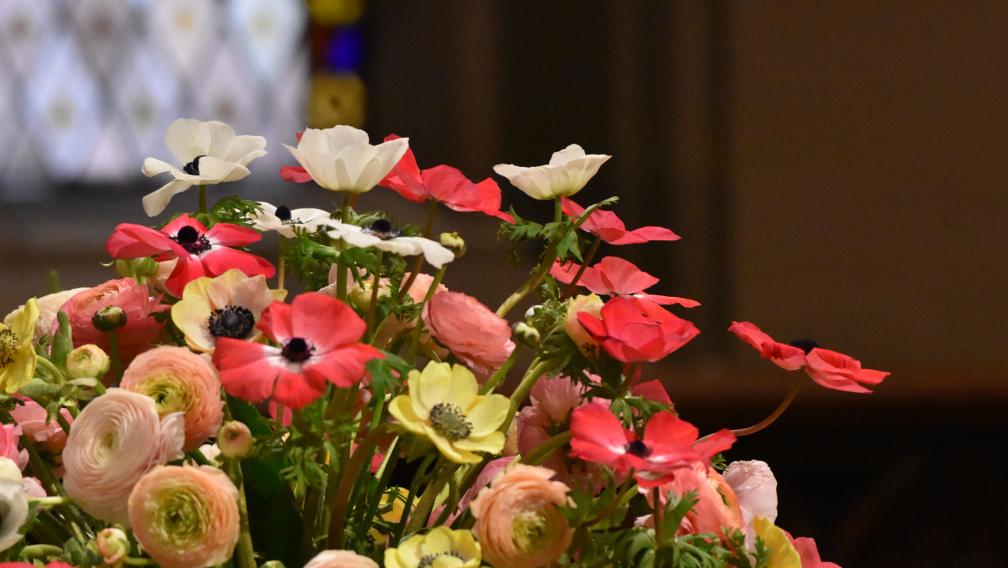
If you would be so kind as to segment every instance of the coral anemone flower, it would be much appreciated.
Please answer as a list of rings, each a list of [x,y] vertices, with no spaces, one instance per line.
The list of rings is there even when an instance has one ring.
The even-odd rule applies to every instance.
[[[617,257],[607,256],[594,266],[584,268],[577,284],[597,294],[614,296],[621,295],[631,296],[663,305],[680,305],[687,308],[697,307],[701,303],[685,298],[643,293],[647,289],[660,282],[658,278],[641,270],[631,262]],[[573,262],[562,263],[556,260],[549,273],[561,284],[570,284],[583,267]]]
[[[608,466],[618,471],[625,472],[633,471],[638,483],[643,487],[654,487],[668,481],[679,469],[691,467],[697,462],[709,465],[710,460],[714,455],[731,447],[736,438],[729,430],[723,429],[698,441],[698,429],[671,412],[661,411],[652,416],[646,426],[642,438],[637,437],[635,433],[625,429],[619,420],[604,404],[595,402],[579,407],[572,412],[570,429],[572,433],[571,456]]]
[[[453,210],[461,212],[480,212],[513,223],[513,217],[501,211],[501,191],[494,179],[488,178],[475,184],[456,168],[444,164],[421,170],[411,149],[407,151],[389,174],[379,182],[380,186],[389,188],[408,200],[420,203],[430,200],[442,203]],[[399,139],[398,135],[390,134],[384,141]]]
[[[752,322],[733,322],[728,329],[743,341],[759,351],[761,356],[786,370],[804,369],[812,380],[828,389],[857,393],[872,393],[868,387],[880,384],[890,373],[883,371],[862,368],[860,361],[842,353],[818,347],[816,342],[808,339],[796,340],[788,344],[776,341]]]
[[[612,211],[596,209],[579,228],[594,235],[607,243],[614,245],[622,245],[641,244],[654,241],[675,241],[681,239],[679,235],[666,228],[655,226],[647,226],[632,230],[627,230],[623,221]],[[579,217],[584,213],[585,209],[565,196],[562,200],[562,210],[565,215],[575,218]]]
[[[271,397],[277,402],[296,410],[315,400],[323,393],[327,381],[339,387],[349,387],[362,379],[366,363],[381,356],[381,352],[372,346],[358,343],[366,328],[364,321],[346,304],[325,294],[311,292],[297,296],[290,305],[275,301],[264,311],[258,325],[267,337],[278,346],[273,346],[220,336],[212,359],[220,372],[222,385],[229,394],[250,402],[259,402]]]
[[[585,312],[577,313],[578,322],[613,358],[628,363],[647,361],[654,362],[679,349],[699,334],[699,330],[690,322],[676,316],[652,302],[632,297],[618,296],[605,304],[600,311],[600,318]]]
[[[240,270],[248,276],[263,275],[268,278],[273,276],[275,269],[269,262],[258,256],[228,247],[249,245],[260,240],[261,236],[257,231],[231,224],[219,223],[208,230],[204,225],[187,214],[182,214],[158,230],[141,225],[125,223],[118,225],[106,244],[107,252],[113,257],[119,259],[154,257],[156,261],[179,260],[166,282],[167,291],[178,297],[187,283],[202,276],[217,276],[232,268]]]

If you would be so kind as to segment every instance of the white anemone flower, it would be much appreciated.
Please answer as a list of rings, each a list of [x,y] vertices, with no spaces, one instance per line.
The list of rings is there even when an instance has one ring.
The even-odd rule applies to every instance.
[[[400,236],[399,232],[394,230],[388,220],[379,220],[366,227],[342,223],[334,223],[328,234],[331,238],[340,239],[354,247],[365,248],[372,247],[401,256],[423,255],[427,262],[436,268],[440,268],[454,259],[455,254],[439,243],[424,237]]]
[[[21,480],[2,477],[0,481],[0,528],[0,552],[9,549],[24,537],[19,531],[28,518],[29,512],[28,496],[24,485]]]
[[[508,179],[510,183],[531,197],[538,200],[548,200],[560,196],[570,196],[579,192],[611,156],[602,154],[586,154],[582,147],[576,144],[572,144],[561,150],[552,154],[549,164],[532,167],[523,167],[510,164],[499,164],[494,166],[494,171]]]
[[[261,232],[274,231],[285,237],[294,238],[296,228],[309,232],[313,232],[321,227],[330,225],[334,223],[329,212],[321,209],[309,208],[290,209],[283,205],[278,207],[268,203],[259,201],[260,210],[251,221],[253,227]]]
[[[214,121],[203,122],[192,119],[178,119],[169,126],[165,135],[165,144],[170,152],[181,166],[177,167],[155,158],[149,157],[144,160],[142,171],[148,178],[163,173],[170,173],[174,179],[143,198],[143,206],[146,213],[152,217],[164,211],[173,196],[185,191],[194,185],[209,185],[240,180],[250,175],[248,164],[265,154],[266,139],[260,136],[236,135],[232,127],[222,122]]]
[[[328,190],[361,193],[369,191],[392,170],[408,149],[408,138],[399,138],[371,146],[367,132],[345,125],[340,125],[327,129],[305,129],[296,148],[285,144],[288,150],[318,185]]]

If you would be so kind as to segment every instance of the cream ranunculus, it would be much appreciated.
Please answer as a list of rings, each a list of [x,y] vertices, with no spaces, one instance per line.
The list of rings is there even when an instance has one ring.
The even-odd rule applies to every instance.
[[[366,227],[343,223],[334,223],[328,234],[333,238],[342,240],[353,247],[364,248],[372,247],[401,256],[423,255],[427,262],[436,268],[440,268],[455,258],[455,254],[439,243],[422,237],[408,236],[403,236],[391,226],[387,220],[379,220]]]
[[[28,496],[21,480],[4,477],[0,479],[0,520],[0,552],[12,547],[24,537],[19,531],[28,518],[29,513]]]
[[[408,138],[401,138],[371,146],[367,132],[345,125],[339,125],[331,128],[322,130],[309,128],[304,131],[296,148],[284,145],[318,185],[328,190],[361,193],[369,191],[392,170],[408,149]]]
[[[326,550],[321,552],[310,560],[303,568],[378,568],[378,564],[369,558],[347,550]]]
[[[259,201],[259,210],[251,220],[253,228],[263,232],[274,231],[287,238],[294,238],[296,228],[311,233],[321,227],[330,225],[334,222],[329,211],[313,208],[290,209],[283,205],[278,207],[268,203]]]
[[[216,121],[203,122],[192,119],[178,119],[168,127],[165,137],[165,144],[170,152],[181,166],[176,167],[150,156],[144,160],[142,171],[148,178],[163,173],[170,173],[174,179],[143,198],[143,207],[148,216],[156,216],[164,210],[174,195],[185,191],[194,185],[209,185],[239,180],[250,175],[248,164],[265,154],[266,139],[260,136],[236,135],[232,127],[222,122]]]
[[[74,422],[62,455],[65,468],[64,485],[67,492],[81,508],[93,516],[102,520],[124,524],[128,524],[127,501],[134,485],[143,475],[156,466],[181,458],[184,439],[184,414],[174,413],[160,419],[155,401],[150,397],[114,387],[87,405]]]
[[[552,155],[549,164],[532,167],[522,167],[511,164],[499,164],[493,167],[495,172],[505,177],[516,187],[534,199],[547,200],[562,196],[571,196],[580,191],[597,172],[602,164],[612,157],[602,154],[586,154],[581,146],[572,144]]]
[[[230,559],[240,534],[240,520],[238,506],[239,492],[225,473],[213,467],[163,466],[154,468],[137,482],[128,500],[129,520],[135,536],[146,552],[160,565],[166,568],[202,568],[221,564]]]

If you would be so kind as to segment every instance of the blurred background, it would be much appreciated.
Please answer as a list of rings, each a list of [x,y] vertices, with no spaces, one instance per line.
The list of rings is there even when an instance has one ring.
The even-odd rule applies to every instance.
[[[754,321],[779,338],[809,337],[894,374],[871,396],[828,392],[809,383],[789,412],[766,432],[739,441],[729,458],[769,461],[780,482],[780,526],[816,538],[824,558],[849,567],[1005,565],[1008,499],[1003,439],[1008,432],[1007,332],[1008,236],[1005,227],[1008,145],[1008,4],[1001,2],[878,1],[512,1],[91,0],[0,0],[0,311],[48,291],[47,270],[58,266],[63,287],[97,284],[109,277],[102,244],[118,221],[147,222],[139,198],[162,184],[138,173],[144,156],[169,157],[161,139],[167,124],[178,117],[225,120],[240,133],[266,135],[270,154],[253,165],[253,176],[223,190],[292,206],[327,206],[333,197],[316,189],[281,182],[276,169],[294,162],[283,149],[305,125],[359,124],[377,140],[392,132],[409,137],[421,166],[452,163],[476,181],[490,175],[493,163],[539,164],[570,142],[614,157],[578,198],[584,204],[619,193],[618,211],[628,225],[663,224],[685,236],[681,242],[608,249],[662,278],[657,292],[696,298],[705,304],[687,315],[703,330],[702,336],[648,374],[664,379],[682,415],[707,429],[745,426],[767,415],[785,394],[791,379],[724,332],[733,319]],[[525,274],[501,264],[505,247],[488,217],[442,213],[437,228],[462,230],[471,251],[449,271],[446,282],[496,306]],[[422,209],[377,188],[360,202],[416,224]],[[549,215],[501,179],[505,202],[525,216]],[[195,207],[195,194],[176,197],[175,207]]]

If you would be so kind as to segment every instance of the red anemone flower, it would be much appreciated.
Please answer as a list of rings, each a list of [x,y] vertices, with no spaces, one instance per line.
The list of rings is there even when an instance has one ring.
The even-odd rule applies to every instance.
[[[641,244],[654,241],[674,241],[682,238],[669,229],[656,226],[647,226],[632,230],[627,230],[623,221],[612,211],[597,209],[586,219],[580,228],[596,236],[607,243],[615,245],[622,245]],[[562,200],[562,209],[565,215],[576,218],[583,214],[585,209],[565,196]]]
[[[655,487],[668,481],[679,469],[690,467],[699,462],[708,465],[713,456],[730,448],[736,439],[730,430],[723,429],[698,441],[698,429],[671,412],[663,411],[653,414],[645,427],[643,437],[638,438],[634,432],[627,430],[604,403],[594,402],[577,407],[571,414],[571,456],[610,467],[621,472],[632,471],[641,487]]]
[[[405,154],[389,174],[378,183],[382,186],[391,189],[408,200],[421,203],[429,199],[439,202],[456,211],[463,212],[479,212],[496,217],[510,223],[514,220],[510,214],[500,211],[501,203],[501,191],[494,179],[488,178],[475,184],[456,168],[445,165],[439,165],[421,171],[412,149],[407,149]],[[398,139],[399,135],[391,134],[384,141]]]
[[[609,355],[625,363],[632,363],[644,361],[655,362],[674,352],[693,339],[700,332],[694,324],[676,316],[655,303],[633,297],[617,296],[606,303],[600,310],[600,318],[584,311],[578,314],[578,321],[595,341],[599,342]]]
[[[847,392],[862,393],[872,393],[865,385],[872,386],[880,384],[890,373],[861,367],[861,363],[852,357],[838,352],[818,347],[816,342],[806,339],[793,341],[789,344],[776,341],[752,322],[733,322],[728,330],[760,352],[761,357],[768,359],[781,368],[788,370],[803,369],[817,383],[826,388]]]
[[[659,282],[658,278],[641,270],[631,262],[617,257],[607,256],[593,266],[585,268],[577,284],[597,294],[617,296],[621,295],[632,296],[663,305],[679,305],[689,308],[700,306],[699,302],[686,298],[642,293],[644,290]],[[564,284],[570,284],[582,266],[572,262],[562,263],[557,260],[551,268],[550,273],[556,280]]]
[[[383,355],[376,348],[359,342],[367,325],[349,306],[330,296],[315,292],[298,295],[290,305],[275,301],[263,313],[258,326],[277,347],[238,339],[219,338],[212,360],[220,373],[221,382],[228,394],[250,402],[260,402],[268,399],[293,409],[298,409],[316,400],[323,394],[327,381],[343,389],[357,383],[364,377],[366,363]]]
[[[208,230],[202,223],[186,214],[182,214],[158,230],[141,225],[126,223],[118,225],[106,243],[107,252],[114,258],[120,259],[153,257],[158,261],[177,259],[176,265],[165,284],[168,291],[179,298],[187,282],[203,276],[217,276],[231,269],[237,269],[249,276],[263,275],[268,278],[274,275],[275,269],[267,260],[247,252],[229,248],[233,246],[244,246],[261,240],[261,235],[255,230],[231,224],[219,223]]]

